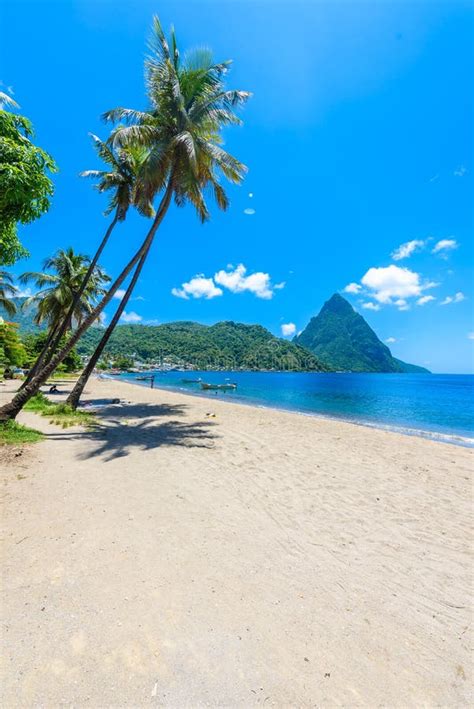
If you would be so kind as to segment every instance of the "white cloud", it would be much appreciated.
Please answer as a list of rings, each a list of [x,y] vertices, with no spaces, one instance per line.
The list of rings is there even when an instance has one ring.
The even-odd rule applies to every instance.
[[[126,292],[124,289],[118,289],[115,293],[113,297],[113,298],[121,300],[124,296]]]
[[[281,325],[281,331],[283,336],[289,336],[287,337],[294,335],[296,331],[296,326],[295,324],[290,322],[291,323],[286,323]]]
[[[461,165],[455,170],[453,174],[458,177],[462,177],[466,174],[467,170],[465,166]]]
[[[343,290],[343,292],[354,294],[355,294],[359,293],[362,289],[362,287],[358,284],[354,282],[352,282],[347,285]]]
[[[421,297],[423,290],[437,285],[431,282],[423,284],[421,283],[419,274],[406,268],[402,268],[394,265],[387,266],[389,267],[370,268],[362,278],[361,283],[370,291],[370,295],[376,299],[379,303],[386,304],[394,303],[403,308],[406,304],[398,301],[411,297]]]
[[[362,303],[362,308],[369,310],[377,311],[380,310],[381,305],[371,302],[366,302]]]
[[[394,303],[398,308],[398,310],[402,311],[406,311],[410,309],[410,306],[405,299],[396,299]]]
[[[439,254],[444,255],[450,251],[458,248],[458,242],[454,239],[442,239],[436,243],[432,250],[432,254]]]
[[[137,301],[144,301],[146,300],[143,296],[139,295],[134,297],[130,300]]]
[[[132,311],[128,312],[124,311],[120,319],[125,322],[128,323],[137,323],[141,321],[142,320],[142,316],[138,315],[136,312]]]
[[[435,297],[431,295],[425,295],[418,299],[417,302],[418,305],[424,305],[431,301],[435,300]]]
[[[248,194],[249,198],[253,198],[253,196],[254,196],[252,192],[251,192],[249,193]]]
[[[215,285],[213,278],[207,278],[202,274],[198,274],[189,281],[182,284],[181,288],[173,288],[171,292],[174,296],[185,299],[191,298],[189,297],[211,299],[222,295],[223,291]]]
[[[16,297],[23,298],[27,298],[32,297],[35,293],[28,287],[24,288],[21,288],[17,289],[14,295]]]
[[[244,214],[249,215],[254,215],[256,212],[256,210],[252,208],[247,208],[243,210]]]
[[[384,341],[388,344],[392,344],[396,342],[397,341],[396,338],[392,337],[389,337]]]
[[[281,282],[276,284],[273,287],[274,290],[279,290],[283,289],[286,285],[286,282],[284,281]]]
[[[453,296],[448,296],[439,304],[444,305],[445,305],[453,303],[457,303],[461,302],[465,300],[465,296],[462,292],[458,292]]]
[[[246,276],[247,270],[243,264],[239,264],[235,269],[229,271],[221,270],[214,275],[214,278],[217,283],[234,293],[239,293],[247,291],[251,292],[259,298],[266,299],[271,299],[273,296],[273,288],[269,274],[262,272],[256,272]]]
[[[423,248],[426,242],[422,240],[411,240],[413,241],[406,242],[400,245],[391,255],[393,259],[397,261],[410,257],[414,252]]]
[[[474,330],[473,332],[469,332],[467,336],[468,339],[470,340],[474,340]]]

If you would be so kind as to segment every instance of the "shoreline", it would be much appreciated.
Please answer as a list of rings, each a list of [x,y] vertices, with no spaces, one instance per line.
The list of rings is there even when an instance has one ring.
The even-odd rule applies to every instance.
[[[426,429],[411,428],[407,426],[378,422],[373,422],[361,419],[352,419],[340,416],[323,413],[304,411],[294,408],[261,403],[251,399],[247,401],[243,399],[234,400],[230,398],[222,399],[214,399],[198,390],[193,391],[175,386],[165,386],[158,383],[151,387],[133,379],[122,379],[120,375],[97,374],[95,380],[108,380],[139,387],[143,389],[158,390],[177,393],[185,396],[196,397],[209,401],[219,400],[226,403],[270,411],[279,411],[311,418],[344,423],[374,430],[380,430],[406,436],[415,437],[439,443],[470,449],[474,449],[474,437],[469,437],[454,433],[450,434]]]
[[[41,430],[45,439],[18,452],[0,471],[4,486],[2,607],[8,644],[3,651],[1,690],[4,706],[262,706],[376,707],[467,706],[470,700],[471,587],[469,529],[472,519],[472,450],[348,423],[244,405],[107,379],[89,381],[84,397],[94,402],[122,398],[125,403],[98,408],[96,427],[64,429],[31,412],[21,412],[19,422]],[[73,383],[63,381],[57,401],[63,400]],[[0,400],[9,398],[12,385],[0,389]]]

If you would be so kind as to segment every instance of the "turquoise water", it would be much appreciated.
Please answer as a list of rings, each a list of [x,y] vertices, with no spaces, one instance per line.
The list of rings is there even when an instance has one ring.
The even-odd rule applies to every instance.
[[[330,374],[263,372],[155,372],[155,386],[198,394],[211,399],[218,397],[225,400],[290,410],[308,414],[327,416],[372,426],[392,429],[465,445],[474,445],[474,375],[373,374]],[[199,384],[183,383],[184,378],[200,378],[205,382],[216,383],[234,382],[238,384],[236,392],[206,392],[201,390]],[[146,386],[151,383],[135,380],[142,374],[120,374],[119,379]]]

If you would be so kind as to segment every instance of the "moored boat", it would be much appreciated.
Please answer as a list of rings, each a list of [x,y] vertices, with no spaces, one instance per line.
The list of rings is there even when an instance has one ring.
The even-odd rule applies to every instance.
[[[213,384],[209,383],[201,382],[201,388],[204,390],[219,390],[223,391],[230,390],[234,390],[237,388],[237,384],[233,383],[221,384]]]

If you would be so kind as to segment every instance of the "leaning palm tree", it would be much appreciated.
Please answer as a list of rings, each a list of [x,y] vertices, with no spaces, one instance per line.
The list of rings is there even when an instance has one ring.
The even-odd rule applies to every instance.
[[[111,280],[97,264],[86,286],[82,291],[80,298],[76,297],[80,290],[86,273],[90,265],[90,257],[75,253],[70,246],[66,251],[61,249],[55,254],[44,261],[40,272],[25,272],[18,279],[23,284],[34,283],[37,291],[23,302],[22,309],[30,309],[33,305],[36,310],[34,321],[38,326],[47,326],[48,336],[37,360],[30,371],[29,378],[24,382],[23,387],[32,378],[47,355],[53,340],[60,330],[64,334],[82,323],[92,310],[98,299],[105,294],[104,285]]]
[[[68,342],[13,400],[0,409],[0,421],[14,418],[26,402],[38,389],[57,365],[61,362],[83,333],[98,317],[128,276],[134,271],[131,283],[112,321],[114,327],[123,312],[148,255],[157,231],[167,212],[173,197],[178,207],[191,202],[203,223],[210,217],[204,196],[204,189],[210,188],[220,208],[226,210],[229,200],[219,181],[220,173],[233,183],[240,183],[246,170],[245,166],[221,147],[221,131],[226,126],[240,123],[234,109],[249,98],[249,92],[225,90],[224,81],[230,62],[214,63],[209,52],[202,50],[190,53],[181,61],[174,31],[171,35],[171,50],[158,20],[155,16],[149,56],[146,61],[146,81],[150,108],[146,111],[118,108],[105,114],[106,120],[126,122],[126,126],[117,128],[111,136],[111,145],[118,150],[138,146],[146,148],[148,155],[137,178],[142,194],[151,201],[160,193],[161,197],[152,225],[141,246],[113,283],[106,296],[71,336]]]
[[[12,298],[17,294],[17,290],[13,284],[13,277],[7,272],[0,269],[0,305],[8,315],[14,315],[16,311],[16,305]]]
[[[70,304],[68,316],[62,319],[57,328],[51,332],[44,346],[21,388],[25,388],[36,374],[51,358],[66,332],[81,298],[85,292],[96,268],[99,259],[117,223],[124,221],[132,204],[136,207],[140,214],[149,217],[153,216],[153,207],[150,201],[142,195],[137,185],[136,176],[146,156],[146,149],[140,146],[116,149],[91,133],[91,137],[98,155],[108,168],[107,170],[88,170],[80,173],[81,176],[97,180],[95,187],[100,193],[109,193],[110,197],[104,215],[114,214],[113,218],[88,268],[83,275],[83,279]]]

